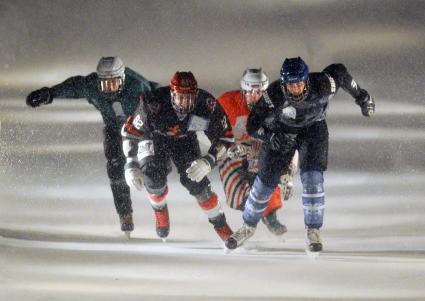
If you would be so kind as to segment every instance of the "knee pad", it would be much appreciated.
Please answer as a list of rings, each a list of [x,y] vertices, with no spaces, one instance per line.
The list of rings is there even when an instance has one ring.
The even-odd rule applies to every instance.
[[[324,210],[325,206],[325,195],[323,183],[324,181],[323,176],[323,172],[319,171],[307,171],[301,173],[301,179],[303,186],[302,200],[303,204],[304,214],[304,219],[305,225],[309,228],[318,228],[322,227],[323,223]]]
[[[143,166],[142,171],[144,178],[144,183],[146,188],[149,193],[162,194],[154,192],[162,189],[166,186],[167,182],[167,170],[164,164],[160,164],[156,161],[153,161]]]
[[[180,174],[180,181],[183,186],[188,190],[191,195],[196,197],[196,199],[198,195],[202,195],[203,193],[207,193],[208,189],[211,190],[210,186],[210,182],[207,177],[205,177],[198,183],[194,181],[191,181],[187,176],[185,172],[184,174]]]

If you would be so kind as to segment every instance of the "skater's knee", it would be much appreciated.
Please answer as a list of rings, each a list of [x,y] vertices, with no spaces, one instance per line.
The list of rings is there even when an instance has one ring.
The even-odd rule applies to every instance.
[[[144,184],[148,193],[153,194],[159,195],[163,193],[165,190],[167,186],[167,181],[166,177],[152,177],[148,175],[144,174]]]
[[[322,192],[324,191],[323,182],[324,184],[323,172],[321,171],[305,171],[301,172],[301,179],[303,187],[303,192],[306,193],[317,193]]]
[[[188,190],[191,195],[196,197],[196,199],[198,195],[208,194],[208,190],[211,190],[209,181],[206,177],[199,182],[192,181],[184,175],[180,177],[180,181],[183,186]]]
[[[259,178],[263,184],[270,187],[274,187],[277,186],[280,181],[280,175],[276,173],[275,174],[271,174],[265,173],[260,171],[257,176],[257,178]]]

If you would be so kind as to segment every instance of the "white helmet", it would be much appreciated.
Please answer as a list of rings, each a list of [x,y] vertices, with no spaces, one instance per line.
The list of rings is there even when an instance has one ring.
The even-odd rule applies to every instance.
[[[123,62],[120,57],[117,56],[113,57],[102,57],[99,61],[97,67],[97,72],[100,82],[100,87],[102,92],[107,93],[113,93],[121,90],[124,82],[125,76],[125,67]]]
[[[250,91],[254,89],[259,89],[264,92],[267,88],[269,84],[269,80],[267,75],[263,72],[261,68],[256,69],[250,68],[249,68],[244,71],[241,81],[241,89],[245,91]]]

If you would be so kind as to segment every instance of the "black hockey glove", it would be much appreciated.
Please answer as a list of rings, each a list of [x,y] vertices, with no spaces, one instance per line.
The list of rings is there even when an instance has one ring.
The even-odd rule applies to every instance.
[[[269,144],[271,149],[275,151],[278,151],[283,153],[288,151],[295,147],[296,143],[295,139],[295,135],[293,135],[282,133],[273,133],[270,138]]]
[[[29,106],[33,107],[37,107],[43,104],[48,104],[52,102],[53,98],[50,94],[50,92],[49,88],[45,87],[42,88],[34,91],[29,94],[26,99],[26,104]]]
[[[360,89],[360,94],[356,99],[356,104],[358,104],[361,108],[362,114],[367,117],[370,117],[375,111],[375,105],[374,101],[367,91],[363,89]]]

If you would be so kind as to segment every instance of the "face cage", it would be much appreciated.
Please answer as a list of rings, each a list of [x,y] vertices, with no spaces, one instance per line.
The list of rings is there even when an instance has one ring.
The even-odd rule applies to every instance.
[[[287,99],[291,102],[298,103],[304,101],[307,97],[309,93],[309,80],[305,80],[305,85],[303,91],[297,96],[293,95],[287,88],[287,86],[286,84],[282,85],[281,86],[282,91],[286,99]]]
[[[116,93],[122,90],[123,84],[123,79],[120,77],[116,77],[114,78],[101,78],[99,79],[100,87],[101,92],[108,94]]]
[[[175,111],[181,114],[187,114],[193,110],[195,106],[196,102],[197,92],[184,93],[174,92],[176,91],[171,91],[171,102],[173,107]]]
[[[241,89],[242,96],[244,101],[250,110],[251,110],[253,106],[257,103],[262,96],[263,92],[260,88],[254,88],[256,89],[247,90]],[[254,100],[248,100],[247,96],[249,95],[252,97],[254,97],[255,93],[258,97],[258,98]]]

